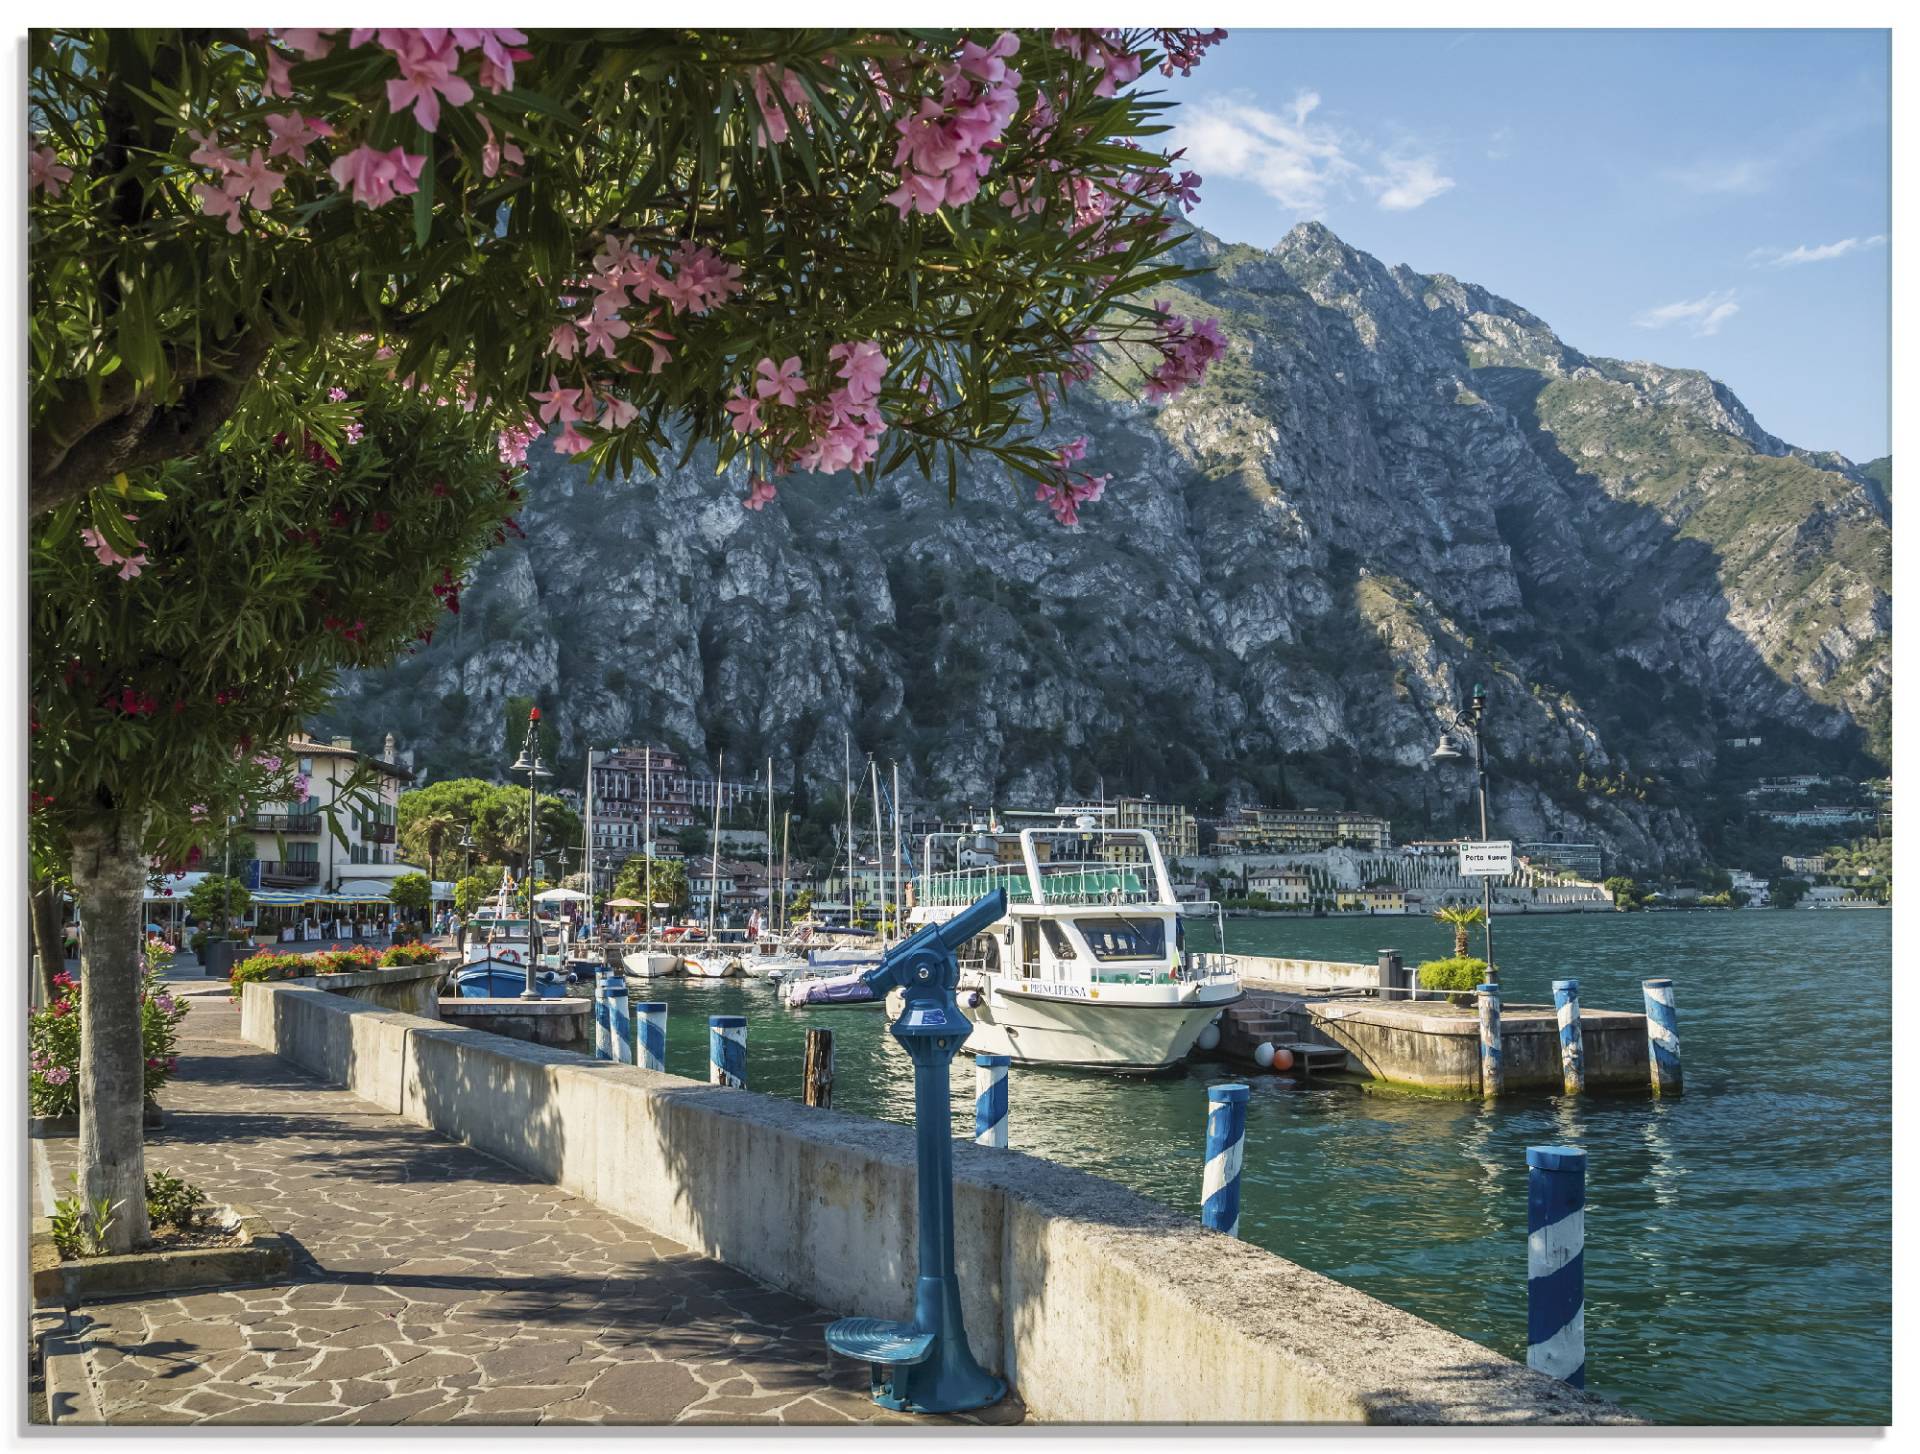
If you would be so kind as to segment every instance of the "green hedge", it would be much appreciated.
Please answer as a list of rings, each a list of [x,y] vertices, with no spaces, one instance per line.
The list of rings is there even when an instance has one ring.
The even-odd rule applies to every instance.
[[[1487,963],[1483,959],[1469,956],[1439,959],[1421,963],[1418,968],[1418,983],[1422,989],[1453,991],[1472,991],[1485,981]]]

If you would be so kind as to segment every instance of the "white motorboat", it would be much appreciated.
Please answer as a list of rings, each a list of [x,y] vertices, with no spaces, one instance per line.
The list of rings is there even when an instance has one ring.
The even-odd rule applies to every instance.
[[[681,956],[674,953],[640,947],[625,951],[620,958],[628,975],[642,979],[651,979],[680,976],[684,974]]]
[[[975,865],[936,872],[936,836],[928,835],[911,921],[942,922],[996,887],[1007,891],[1008,911],[998,923],[960,948],[961,1002],[975,1025],[964,1047],[970,1052],[1002,1053],[1019,1063],[1147,1072],[1171,1067],[1187,1055],[1205,1027],[1244,995],[1236,966],[1224,952],[1196,951],[1186,946],[1185,919],[1205,913],[1224,934],[1219,905],[1177,902],[1157,839],[1146,829],[1105,829],[1083,814],[1052,826],[1018,831],[1019,862],[980,862],[979,835],[937,835],[958,841],[943,859]],[[995,834],[996,842],[1010,842],[1015,834]]]
[[[493,903],[481,907],[465,928],[463,963],[449,977],[455,993],[461,997],[516,997],[526,992],[528,960],[535,960],[533,987],[542,997],[559,997],[565,993],[566,969],[541,963],[534,946],[533,923],[526,917],[517,915],[510,902],[511,884],[505,873]]]

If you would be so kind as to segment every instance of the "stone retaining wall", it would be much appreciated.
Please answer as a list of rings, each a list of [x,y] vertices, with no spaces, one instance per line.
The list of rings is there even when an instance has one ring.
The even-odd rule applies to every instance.
[[[1286,1018],[1303,1039],[1341,1046],[1356,1069],[1374,1079],[1457,1095],[1479,1095],[1481,1088],[1477,1010],[1430,1002],[1306,1001],[1287,1011]],[[1644,1014],[1583,1008],[1581,1017],[1586,1083],[1589,1090],[1647,1091],[1650,1075]],[[1552,1007],[1504,1005],[1500,1027],[1505,1090],[1561,1090],[1563,1079],[1557,1017]]]
[[[978,1359],[1011,1379],[1035,1418],[1050,1421],[1269,1421],[1408,1423],[1631,1422],[1623,1411],[1291,1262],[1217,1233],[1108,1181],[1018,1153],[958,1143],[954,1146],[956,1241],[966,1323]],[[910,1128],[613,1064],[375,1007],[297,984],[247,984],[241,1009],[245,1038],[365,1098],[786,1290],[846,1314],[910,1318],[916,1230],[914,1136]]]

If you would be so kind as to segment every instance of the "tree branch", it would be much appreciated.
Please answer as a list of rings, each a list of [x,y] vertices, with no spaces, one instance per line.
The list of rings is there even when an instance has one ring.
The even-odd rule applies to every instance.
[[[130,384],[104,390],[97,405],[81,396],[62,409],[51,410],[30,444],[29,510],[35,516],[67,503],[112,480],[119,473],[155,465],[196,453],[233,411],[267,355],[269,345],[263,335],[248,334],[218,358],[183,364],[174,375],[187,383],[177,403],[159,407],[138,396]]]

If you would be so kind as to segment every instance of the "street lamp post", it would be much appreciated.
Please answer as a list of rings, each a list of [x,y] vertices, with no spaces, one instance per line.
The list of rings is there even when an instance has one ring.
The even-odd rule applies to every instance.
[[[538,739],[540,712],[537,706],[530,709],[527,735],[519,758],[512,764],[510,771],[527,773],[529,789],[529,809],[527,851],[525,869],[528,888],[529,936],[524,989],[519,998],[527,1002],[541,998],[535,984],[539,953],[538,924],[533,901],[533,871],[535,832],[537,820],[538,780],[553,776],[541,762]]]
[[[1487,841],[1489,833],[1488,812],[1488,778],[1484,739],[1484,719],[1486,711],[1486,697],[1483,685],[1475,684],[1468,707],[1452,713],[1431,756],[1433,762],[1458,762],[1463,756],[1455,739],[1456,734],[1464,732],[1472,741],[1477,779],[1481,842]],[[1498,984],[1498,973],[1494,959],[1491,896],[1492,875],[1482,875],[1488,984]]]

